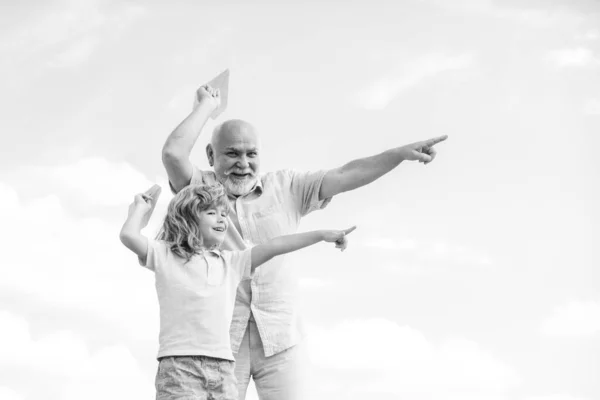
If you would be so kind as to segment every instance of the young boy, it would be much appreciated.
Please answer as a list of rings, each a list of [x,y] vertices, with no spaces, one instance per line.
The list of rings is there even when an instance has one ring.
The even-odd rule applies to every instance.
[[[250,279],[255,269],[273,257],[300,249],[322,241],[335,242],[337,248],[344,250],[347,244],[346,235],[356,227],[341,231],[323,230],[283,236],[240,252],[219,250],[227,229],[228,201],[223,187],[219,185],[191,185],[181,190],[170,202],[165,220],[156,240],[147,239],[140,231],[146,226],[160,192],[160,187],[156,185],[143,194],[137,194],[129,208],[128,217],[121,230],[120,239],[124,245],[138,255],[140,264],[154,272],[160,309],[159,364],[156,379],[157,400],[170,399],[210,399],[237,400],[238,394],[234,372],[234,358],[231,351],[229,333],[237,287],[241,280]]]

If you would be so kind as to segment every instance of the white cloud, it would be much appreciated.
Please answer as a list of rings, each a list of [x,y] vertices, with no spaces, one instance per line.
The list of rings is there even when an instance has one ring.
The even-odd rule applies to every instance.
[[[0,46],[6,52],[11,52],[15,54],[15,59],[28,59],[29,54],[38,54],[46,59],[45,65],[55,67],[77,67],[89,59],[101,41],[118,37],[122,31],[146,14],[146,9],[137,5],[116,3],[112,4],[103,4],[99,1],[93,0],[63,2],[59,8],[39,13],[33,12],[31,17],[14,31],[6,34]]]
[[[27,388],[38,392],[37,398],[49,398],[43,395],[45,389],[64,393],[59,400],[81,399],[83,392],[86,399],[118,399],[149,398],[153,395],[152,384],[141,371],[136,361],[127,348],[121,345],[103,347],[91,353],[82,338],[71,331],[54,332],[33,340],[26,320],[5,311],[0,311],[0,324],[3,328],[0,332],[0,367],[9,368],[18,367],[26,371],[32,381],[41,381],[48,378],[58,387],[48,388],[39,387]],[[18,392],[7,391],[8,395],[18,398]],[[10,398],[2,395],[0,390],[0,399]]]
[[[155,182],[150,181],[146,176],[125,162],[114,163],[100,157],[82,159],[70,164],[55,166],[34,167],[34,173],[49,179],[57,185],[59,189],[68,191],[69,196],[92,206],[125,206],[131,203],[135,194],[150,188]],[[160,183],[163,188],[161,200],[168,197],[168,183],[162,177]]]
[[[463,245],[457,245],[445,242],[438,242],[434,245],[432,254],[441,259],[447,260],[451,260],[459,264],[464,264],[484,266],[488,266],[492,265],[492,261],[490,257],[480,252]]]
[[[20,396],[18,392],[13,389],[5,387],[0,387],[0,399],[5,400],[23,400],[23,397]]]
[[[541,328],[542,334],[550,336],[573,336],[577,337],[594,335],[600,331],[600,303],[592,301],[571,301],[566,305],[557,307],[552,316],[543,321]]]
[[[48,62],[49,66],[58,68],[73,67],[79,66],[88,60],[100,42],[100,37],[93,35],[89,35],[75,41],[73,44],[63,51],[57,54],[54,58]]]
[[[439,262],[443,261],[446,266],[450,264],[462,265],[481,266],[485,267],[490,266],[494,263],[491,258],[483,252],[464,245],[459,245],[448,242],[419,243],[412,239],[400,237],[372,237],[364,240],[358,244],[379,250],[392,251],[402,251],[402,263],[405,264],[413,262],[425,266],[432,264],[439,266]]]
[[[383,109],[401,93],[405,90],[418,84],[427,79],[447,71],[468,68],[473,62],[473,58],[471,54],[466,54],[451,56],[440,54],[430,54],[421,57],[413,61],[406,64],[380,79],[355,95],[355,101],[358,106],[371,110]]]
[[[135,256],[127,251],[119,242],[118,235],[122,220],[98,218],[91,215],[84,218],[74,218],[63,205],[63,197],[52,195],[24,202],[13,188],[0,182],[0,215],[3,221],[0,240],[11,252],[5,252],[0,267],[0,291],[11,294],[11,301],[5,304],[0,316],[0,369],[22,371],[39,383],[31,390],[38,391],[36,398],[51,398],[42,393],[50,383],[55,386],[50,392],[63,394],[57,400],[81,399],[81,393],[86,393],[86,398],[150,398],[153,394],[151,376],[144,375],[130,351],[123,343],[134,343],[138,351],[142,348],[146,355],[144,360],[152,360],[157,350],[158,313],[153,274],[138,266]],[[37,321],[35,335],[26,319],[14,314],[9,307],[40,313],[39,304],[66,318],[59,323]],[[119,174],[132,177],[140,177],[136,171],[99,162],[100,170],[108,170],[117,181]],[[165,211],[169,191],[158,205],[148,230],[156,230]],[[79,316],[83,313],[99,327],[91,333],[76,331],[85,328],[89,322],[69,322],[68,315]],[[79,167],[90,170],[85,164],[74,164],[72,171],[58,169],[67,176],[72,176]],[[101,339],[104,347],[91,349],[85,340],[96,342]],[[122,216],[126,215],[127,205],[124,205]],[[57,193],[64,192],[57,183]],[[120,203],[113,198],[108,204]]]
[[[352,393],[356,391],[394,393],[398,395],[427,395],[434,398],[447,398],[452,395],[473,393],[499,395],[518,384],[519,378],[514,370],[472,341],[463,339],[449,339],[436,344],[429,340],[418,330],[383,319],[346,321],[329,329],[312,328],[309,338],[309,348],[312,361],[317,367],[341,370],[372,371],[363,373],[364,379],[350,383]]]
[[[598,99],[590,99],[585,103],[584,108],[584,113],[590,115],[600,115],[600,100]]]
[[[554,50],[550,52],[547,57],[548,61],[559,68],[572,68],[592,66],[598,64],[598,60],[596,59],[592,50],[582,47],[577,48]]]
[[[374,237],[366,240],[362,243],[363,245],[379,249],[390,250],[408,250],[416,248],[417,244],[414,240],[410,239],[399,238],[381,237]]]

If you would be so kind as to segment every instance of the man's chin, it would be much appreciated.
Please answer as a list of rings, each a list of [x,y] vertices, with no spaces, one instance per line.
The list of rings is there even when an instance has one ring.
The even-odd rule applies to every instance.
[[[256,183],[257,179],[253,177],[240,180],[229,177],[222,183],[228,193],[234,195],[239,196],[247,194],[252,190]]]

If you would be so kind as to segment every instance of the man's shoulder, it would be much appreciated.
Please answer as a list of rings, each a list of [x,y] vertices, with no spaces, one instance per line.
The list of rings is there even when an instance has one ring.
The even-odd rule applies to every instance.
[[[282,185],[289,184],[293,179],[296,171],[289,169],[282,169],[280,170],[272,171],[265,174],[261,175],[261,180],[264,186],[270,184],[270,185],[277,184]]]

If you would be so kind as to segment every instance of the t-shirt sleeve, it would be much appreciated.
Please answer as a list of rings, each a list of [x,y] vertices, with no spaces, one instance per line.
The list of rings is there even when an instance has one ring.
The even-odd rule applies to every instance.
[[[216,177],[213,171],[205,171],[201,170],[195,165],[194,165],[191,179],[189,185],[213,184],[217,183],[216,182]],[[172,185],[172,184],[169,180],[169,186],[173,194],[176,194],[177,192]]]
[[[164,241],[160,241],[148,239],[148,246],[146,260],[142,260],[141,258],[138,258],[140,265],[152,271],[162,268],[167,262],[168,254],[170,250],[167,245]]]
[[[332,198],[328,198],[319,200],[319,193],[324,178],[327,171],[324,170],[313,172],[307,172],[289,171],[289,175],[291,180],[290,185],[291,191],[299,208],[300,215],[304,216],[313,211],[320,210],[324,208],[328,205]]]
[[[251,247],[242,251],[224,251],[223,254],[226,261],[231,269],[235,271],[240,278],[240,280],[250,279],[252,277],[251,268]]]

